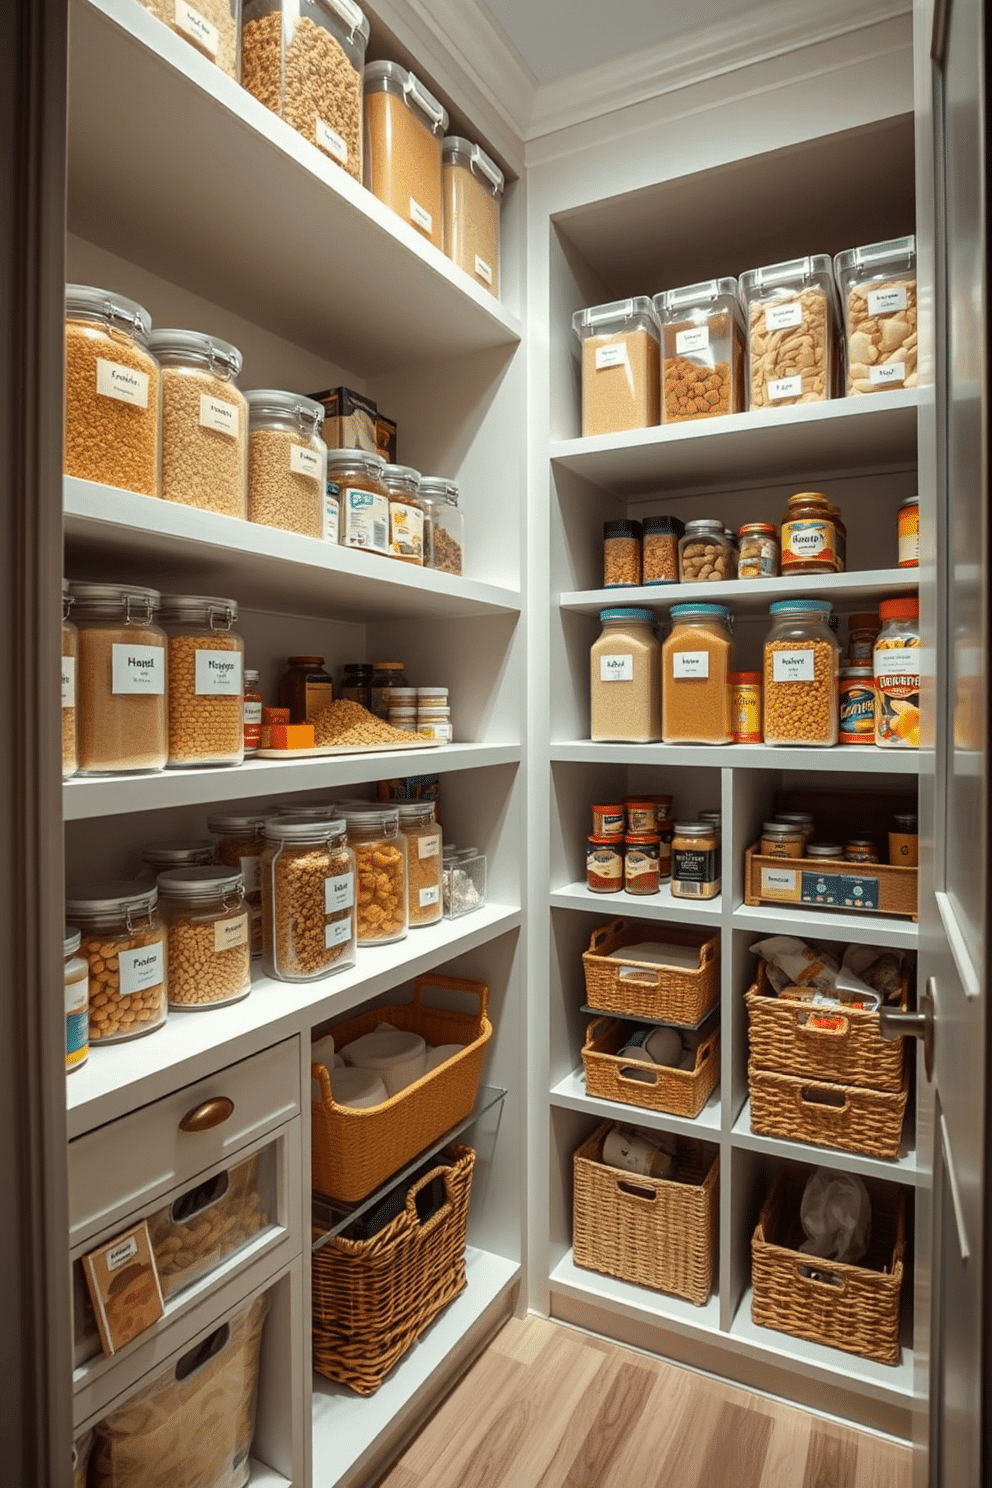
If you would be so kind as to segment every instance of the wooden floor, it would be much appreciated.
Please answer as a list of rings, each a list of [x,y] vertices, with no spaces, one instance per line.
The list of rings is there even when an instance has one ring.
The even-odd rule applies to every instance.
[[[540,1318],[509,1321],[379,1484],[379,1488],[910,1488],[911,1449],[851,1430]]]

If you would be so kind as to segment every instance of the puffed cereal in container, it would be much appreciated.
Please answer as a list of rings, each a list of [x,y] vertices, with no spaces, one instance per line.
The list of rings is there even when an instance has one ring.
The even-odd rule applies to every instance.
[[[324,535],[327,468],[327,450],[320,433],[325,415],[322,404],[291,392],[272,389],[255,389],[245,393],[249,414],[248,475],[248,516],[251,521],[318,538]]]
[[[236,381],[242,369],[242,353],[230,343],[195,331],[171,329],[153,331],[148,342],[161,367],[162,429],[162,498],[243,520],[247,518],[248,440],[248,408]]]
[[[581,399],[581,432],[583,436],[611,433],[657,425],[660,420],[659,390],[660,336],[656,312],[649,298],[642,296],[579,310],[572,317],[572,327],[582,346]]]
[[[164,933],[157,909],[157,888],[129,881],[112,881],[73,884],[67,888],[66,917],[82,931],[80,953],[89,965],[89,1036],[91,1044],[123,1042],[154,1031],[164,1023],[167,1013],[166,951]]]
[[[162,597],[160,616],[168,637],[168,692],[169,768],[240,765],[244,757],[243,700],[243,641],[233,628],[239,612],[235,600],[198,596],[172,595]]]
[[[382,944],[406,938],[408,924],[408,890],[407,841],[399,829],[398,808],[344,808],[348,842],[355,855],[357,890],[357,941],[359,945]]]
[[[196,0],[195,5],[186,0],[140,0],[143,5],[211,62],[237,81],[240,73],[240,46],[241,0]]]
[[[874,649],[874,676],[876,691],[875,722],[875,744],[885,748],[918,748],[920,743],[920,672],[921,640],[919,625],[919,602],[914,597],[882,601],[878,609],[882,625]]]
[[[828,601],[790,599],[770,605],[772,624],[764,647],[764,743],[775,746],[834,746],[838,741],[838,701],[839,649],[837,640],[828,623],[831,607]]]
[[[500,215],[504,184],[503,174],[481,147],[461,137],[451,136],[443,141],[443,185],[444,189],[443,234],[445,253],[478,283],[498,298],[500,291]]]
[[[836,291],[831,260],[828,255],[815,255],[748,271],[740,277],[740,294],[747,318],[749,408],[774,408],[826,400],[833,396],[836,373],[834,347],[838,317]]]
[[[399,827],[407,842],[409,893],[409,922],[411,927],[437,923],[443,915],[441,867],[442,863],[442,831],[436,820],[434,803],[430,801],[404,802],[398,806]]]
[[[847,395],[876,394],[890,388],[917,386],[917,290],[915,237],[910,236],[843,251],[833,259],[843,312],[847,354]]]
[[[356,944],[356,890],[355,857],[347,845],[344,822],[325,814],[323,821],[272,818],[266,821],[260,867],[264,971],[272,977],[289,982],[312,981],[354,965]]]
[[[377,198],[441,250],[443,246],[442,140],[449,123],[447,111],[414,74],[394,61],[374,61],[365,68],[364,134],[365,150],[364,183]]]
[[[655,295],[653,302],[660,323],[662,352],[661,423],[671,423],[740,412],[745,408],[744,369],[744,325],[734,277],[701,282]]]
[[[80,930],[66,925],[64,936],[64,1005],[66,1025],[66,1071],[70,1072],[84,1065],[89,1055],[89,966],[87,960],[79,954],[82,936]]]
[[[251,952],[253,957],[260,957],[262,948],[261,913],[261,893],[259,867],[263,847],[266,816],[260,813],[220,812],[207,817],[207,829],[216,842],[216,858],[219,863],[242,874],[245,901],[248,906],[251,935]]]
[[[193,1011],[229,1004],[247,996],[250,990],[250,917],[245,903],[243,876],[222,865],[168,869],[158,876],[159,902],[167,939],[169,1007],[174,1010]]]

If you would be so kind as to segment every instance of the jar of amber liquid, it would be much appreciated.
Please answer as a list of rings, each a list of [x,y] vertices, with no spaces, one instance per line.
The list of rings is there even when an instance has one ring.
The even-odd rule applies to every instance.
[[[765,856],[801,859],[804,855],[805,839],[803,828],[798,824],[780,822],[772,820],[763,823],[760,847],[760,855]]]
[[[278,689],[279,707],[289,709],[291,724],[313,723],[320,711],[329,706],[333,700],[333,687],[331,678],[323,669],[323,656],[306,655],[288,657],[289,669],[280,680]]]

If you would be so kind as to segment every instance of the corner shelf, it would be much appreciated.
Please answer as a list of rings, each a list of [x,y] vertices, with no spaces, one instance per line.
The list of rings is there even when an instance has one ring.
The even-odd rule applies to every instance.
[[[601,1273],[576,1266],[571,1247],[552,1270],[550,1280],[552,1298],[556,1294],[595,1306],[639,1322],[666,1326],[711,1341],[722,1336],[719,1325],[719,1297],[716,1290],[701,1308],[683,1299],[635,1285]]]
[[[673,1132],[710,1141],[717,1141],[721,1130],[721,1098],[719,1082],[698,1117],[693,1119],[681,1117],[663,1112],[593,1097],[587,1094],[583,1068],[581,1064],[553,1087],[550,1093],[550,1101],[552,1106],[639,1126]]]

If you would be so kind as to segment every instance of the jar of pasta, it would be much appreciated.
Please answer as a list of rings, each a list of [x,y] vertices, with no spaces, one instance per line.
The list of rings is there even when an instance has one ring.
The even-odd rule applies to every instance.
[[[229,1004],[247,996],[250,990],[250,928],[242,875],[224,866],[171,868],[158,875],[159,902],[167,939],[169,1007],[175,1010],[191,1011]]]
[[[408,872],[409,922],[411,927],[437,923],[443,916],[442,891],[442,833],[435,816],[435,807],[432,801],[405,802],[398,806],[399,825],[407,846]]]
[[[425,546],[424,537],[426,504],[419,498],[420,473],[413,468],[393,464],[384,466],[381,478],[389,497],[389,555],[414,565],[423,566]]]
[[[61,637],[61,651],[62,657],[61,678],[62,758],[62,777],[66,778],[74,774],[78,767],[76,720],[76,667],[78,648],[78,634],[76,626],[70,621],[69,616],[73,602],[67,579],[62,579],[63,615]]]
[[[69,1072],[80,1067],[86,1062],[89,1052],[88,1009],[89,993],[89,968],[87,960],[79,954],[81,943],[81,930],[66,925],[64,937],[64,995],[66,1030],[66,1070]]]
[[[291,392],[272,389],[256,389],[245,393],[249,414],[248,465],[248,516],[251,521],[316,538],[324,536],[327,449],[320,434],[325,414],[322,404]]]
[[[161,367],[162,427],[162,498],[241,519],[247,518],[248,413],[245,400],[236,383],[242,367],[241,351],[225,341],[194,331],[170,329],[151,332],[149,344]]]
[[[384,480],[385,462],[377,454],[355,449],[338,449],[327,452],[328,474],[339,487],[340,515],[340,542],[342,546],[386,556],[390,554],[390,495]]]
[[[241,765],[244,757],[243,685],[243,641],[233,628],[239,612],[235,600],[199,596],[173,595],[162,597],[160,616],[168,637],[168,768]]]
[[[836,288],[830,256],[814,255],[745,272],[740,278],[740,295],[747,317],[747,354],[750,409],[775,408],[830,399],[835,378],[835,343],[838,314]]]
[[[166,954],[163,928],[157,909],[157,888],[128,881],[109,881],[92,884],[72,884],[67,889],[66,916],[82,930],[80,953],[89,966],[89,1035],[91,1044],[122,1042],[154,1031],[164,1023],[167,1013]]]
[[[662,737],[665,743],[730,744],[734,737],[730,680],[734,661],[731,613],[725,605],[696,603],[676,605],[671,608],[672,630],[662,646]]]
[[[210,814],[207,819],[207,828],[216,843],[215,850],[217,862],[242,875],[243,890],[249,916],[251,953],[254,958],[260,956],[262,948],[261,915],[261,894],[259,868],[264,841],[263,831],[266,818],[264,814],[223,812]]]
[[[721,885],[719,858],[718,829],[711,821],[676,822],[672,845],[672,861],[671,892],[673,896],[692,899],[707,899],[716,897],[720,893]]]
[[[266,820],[260,866],[264,971],[276,979],[292,982],[313,981],[354,965],[356,944],[356,897],[355,858],[347,846],[344,821],[326,817],[321,821],[305,821],[282,818]]]
[[[168,754],[168,725],[166,699],[167,637],[156,621],[161,598],[157,591],[136,586],[73,582],[70,586],[78,632],[76,721],[79,773],[85,775],[147,772],[164,768]]]
[[[847,396],[878,393],[890,388],[914,387],[917,383],[917,286],[915,237],[911,236],[843,251],[834,257],[835,272],[842,302],[847,354]]]
[[[357,882],[357,939],[359,945],[374,945],[400,940],[406,937],[408,924],[407,865],[407,844],[405,836],[399,831],[398,808],[344,808],[348,842],[355,855]]]
[[[661,732],[660,646],[654,632],[654,614],[648,609],[620,607],[600,611],[602,633],[591,649],[590,698],[590,738],[594,741],[644,742],[657,739]]]
[[[874,649],[874,675],[876,691],[875,716],[875,744],[885,748],[918,748],[920,741],[920,660],[919,601],[914,598],[884,600],[879,607],[881,627]]]
[[[764,743],[773,746],[834,746],[838,741],[839,646],[827,622],[831,607],[829,602],[814,600],[786,600],[770,605],[772,624],[764,647]]]

